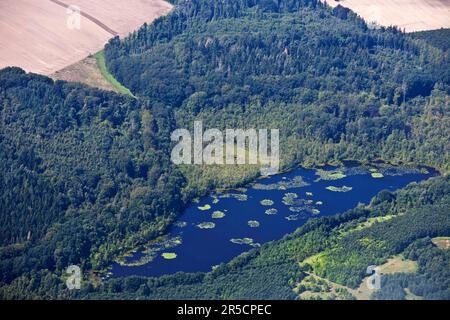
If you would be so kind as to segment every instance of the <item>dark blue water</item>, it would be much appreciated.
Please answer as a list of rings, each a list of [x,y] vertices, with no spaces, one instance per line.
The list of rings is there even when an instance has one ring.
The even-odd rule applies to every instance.
[[[310,218],[333,215],[355,207],[359,203],[368,203],[373,196],[383,189],[394,191],[414,181],[419,182],[437,173],[414,169],[390,168],[377,168],[383,174],[383,178],[374,178],[368,168],[358,167],[338,168],[346,177],[333,180],[320,179],[315,170],[299,168],[288,173],[257,180],[257,187],[250,185],[247,190],[229,191],[233,195],[221,194],[207,196],[192,204],[179,218],[178,225],[173,226],[161,242],[148,246],[146,250],[140,251],[125,259],[122,264],[114,263],[111,270],[113,277],[134,275],[155,276],[174,273],[180,271],[189,272],[210,271],[214,265],[229,261],[241,253],[268,241],[279,239],[302,225]],[[330,186],[340,188],[344,186],[352,187],[345,192],[338,192],[325,189]],[[202,229],[197,226],[205,222],[212,222],[216,225],[210,229]],[[214,211],[220,211],[226,215],[222,218],[211,218]],[[273,200],[273,205],[265,206],[260,203],[265,199]],[[266,209],[277,208],[277,214],[266,214]],[[176,258],[166,259],[162,254],[172,254],[176,254]],[[258,221],[259,227],[251,227],[248,221]],[[207,210],[199,210],[206,205],[212,206]],[[242,201],[244,196],[248,200]],[[336,169],[330,167],[326,170]]]

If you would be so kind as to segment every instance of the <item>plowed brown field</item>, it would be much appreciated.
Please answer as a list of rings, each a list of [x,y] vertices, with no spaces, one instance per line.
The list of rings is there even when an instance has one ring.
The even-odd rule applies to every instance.
[[[116,34],[122,37],[137,29],[145,22],[150,22],[160,16],[168,13],[173,5],[161,0],[37,0],[0,0],[0,68],[8,66],[18,66],[28,71],[48,75],[85,58],[90,54],[101,50],[106,42]],[[76,6],[81,10],[80,19],[80,29],[68,28],[67,23],[70,13],[66,7],[70,5]]]
[[[342,0],[338,1],[332,0],[325,0],[330,6],[334,7],[339,4],[352,10],[369,22],[375,22],[383,26],[397,26],[403,29],[407,32],[430,30],[450,27],[450,0]]]

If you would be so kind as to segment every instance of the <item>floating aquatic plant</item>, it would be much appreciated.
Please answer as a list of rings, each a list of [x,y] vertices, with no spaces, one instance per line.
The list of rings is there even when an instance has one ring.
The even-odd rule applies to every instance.
[[[318,201],[317,200],[316,205],[323,205],[323,202],[322,201]]]
[[[175,253],[169,252],[165,252],[160,255],[165,259],[170,260],[171,260],[176,258],[177,256],[177,254]]]
[[[271,215],[277,214],[278,210],[275,208],[272,208],[265,210],[265,214],[270,215]]]
[[[424,169],[416,168],[400,167],[387,164],[382,164],[381,167],[374,171],[369,170],[370,172],[375,173],[379,173],[383,175],[384,176],[400,176],[408,174],[419,174],[428,173],[428,172],[425,168],[425,172],[422,170]],[[373,177],[376,178],[381,178],[381,176],[377,176],[379,177]]]
[[[204,211],[211,209],[211,205],[207,204],[203,206],[198,206],[198,209]]]
[[[254,189],[261,190],[284,190],[292,188],[298,188],[302,187],[309,186],[309,183],[305,182],[301,176],[296,176],[290,180],[284,179],[283,180],[276,183],[268,184],[255,183],[253,186]]]
[[[312,213],[315,214],[320,214],[320,210],[314,208],[313,210],[312,208]]]
[[[236,238],[230,239],[231,242],[237,244],[242,245],[244,244],[249,245],[253,247],[260,247],[260,244],[258,243],[254,243],[252,238],[247,238],[247,237],[245,238]]]
[[[299,196],[295,193],[287,193],[283,196],[282,203],[286,205],[293,205],[295,201],[298,197]]]
[[[327,190],[335,192],[348,192],[352,190],[354,188],[346,186],[341,187],[330,186],[326,187]]]
[[[309,196],[313,196],[313,193],[311,192],[306,192],[306,195]]]
[[[212,218],[217,219],[219,219],[225,217],[225,213],[221,211],[214,211],[212,215]]]
[[[253,243],[253,239],[251,238],[234,238],[229,240],[232,241],[230,242],[237,244],[249,244]]]
[[[174,223],[174,226],[181,228],[183,228],[187,226],[187,222],[183,221],[178,221]]]
[[[295,215],[290,215],[284,218],[290,221],[293,221],[298,220],[298,214],[293,214]]]
[[[255,220],[251,220],[247,222],[249,223],[248,224],[249,226],[254,228],[255,227],[259,227],[260,225],[261,224],[257,221]]]
[[[371,173],[372,178],[382,178],[385,176],[381,173],[377,172],[372,172],[374,173]]]
[[[341,169],[329,170],[325,170],[319,169],[314,173],[320,177],[315,181],[322,180],[336,180],[341,179],[346,177],[346,176]]]
[[[215,223],[213,222],[203,222],[197,225],[200,229],[210,229],[215,228]]]
[[[244,194],[234,193],[228,193],[220,195],[220,198],[233,198],[239,201],[247,201],[248,199],[248,195]]]
[[[135,250],[127,253],[115,261],[122,266],[126,266],[131,267],[141,266],[147,264],[151,262],[158,256],[158,252],[171,248],[175,247],[182,244],[182,240],[180,236],[170,238],[166,236],[162,236],[157,239],[150,242],[148,247],[144,250],[142,252],[143,255],[137,260],[130,261],[126,258],[133,258],[133,253],[137,251]]]
[[[274,201],[273,201],[269,199],[264,199],[260,201],[261,205],[266,206],[270,206],[274,204]]]
[[[293,212],[300,212],[306,209],[302,207],[289,207],[289,210]]]

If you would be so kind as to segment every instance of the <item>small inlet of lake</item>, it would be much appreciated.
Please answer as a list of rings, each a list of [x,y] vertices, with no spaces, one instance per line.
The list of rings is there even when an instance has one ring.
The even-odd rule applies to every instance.
[[[319,169],[298,168],[290,172],[259,179],[245,188],[209,195],[195,201],[190,205],[169,230],[167,234],[140,250],[122,258],[111,266],[109,276],[118,277],[134,275],[149,276],[157,276],[179,272],[208,272],[218,264],[227,262],[241,253],[257,247],[266,242],[278,239],[302,226],[308,219],[341,213],[354,207],[361,203],[368,203],[372,197],[382,190],[394,191],[412,182],[417,182],[439,174],[430,168],[417,169],[377,165],[371,166],[326,167]]]

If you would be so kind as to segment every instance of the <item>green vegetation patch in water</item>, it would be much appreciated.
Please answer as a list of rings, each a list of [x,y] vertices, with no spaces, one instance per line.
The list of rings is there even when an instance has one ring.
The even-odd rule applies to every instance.
[[[207,204],[203,206],[198,206],[198,209],[202,211],[210,210],[211,209],[211,205]]]
[[[255,241],[251,238],[245,237],[247,238],[236,238],[230,239],[231,242],[235,244],[244,245],[249,245],[253,247],[260,247],[260,244],[258,243],[252,242]]]
[[[334,192],[348,192],[352,190],[354,188],[346,186],[338,187],[333,186],[329,186],[325,188],[328,190]]]
[[[187,222],[183,221],[178,221],[174,223],[174,226],[181,228],[183,228],[187,226]]]
[[[329,170],[325,170],[319,169],[314,173],[320,177],[315,181],[324,180],[336,180],[345,178],[346,176],[341,169]]]
[[[295,193],[287,193],[283,196],[282,202],[286,205],[293,205],[298,197],[299,196]]]
[[[274,203],[275,202],[269,199],[264,199],[260,201],[261,205],[266,206],[272,206]]]
[[[201,229],[211,229],[215,228],[215,223],[213,222],[203,222],[197,225],[197,227]]]
[[[215,219],[219,219],[225,217],[225,213],[221,211],[214,211],[212,215],[212,218]]]
[[[374,173],[371,173],[372,178],[382,178],[385,176],[381,173],[377,172],[372,172]]]
[[[176,255],[178,254],[174,253],[165,252],[160,255],[165,259],[170,260],[177,258],[176,257],[178,256]]]
[[[172,248],[182,244],[182,240],[180,236],[169,238],[166,235],[155,240],[151,241],[146,249],[142,251],[143,256],[136,260],[132,261],[129,261],[126,259],[132,257],[136,250],[134,250],[124,255],[120,258],[115,261],[122,266],[133,267],[141,266],[149,263],[153,261],[157,256],[160,251]]]
[[[311,185],[302,179],[304,178],[300,176],[296,176],[289,180],[280,181],[276,183],[268,184],[255,183],[253,186],[254,189],[261,190],[285,190],[293,188],[298,188],[303,187]]]
[[[233,198],[239,201],[247,201],[248,199],[248,195],[244,194],[234,193],[228,193],[220,195],[220,198]]]
[[[253,228],[261,226],[260,225],[260,223],[258,221],[254,220],[250,220],[249,222],[248,220],[248,225]]]
[[[284,218],[290,221],[294,221],[298,220],[299,215],[297,214],[293,214],[295,215],[290,215]]]
[[[277,214],[278,210],[275,208],[272,208],[265,210],[265,214],[269,215],[273,215]]]

